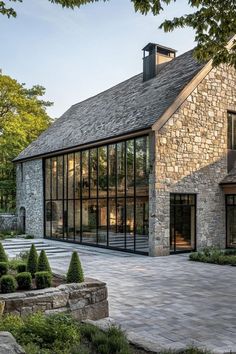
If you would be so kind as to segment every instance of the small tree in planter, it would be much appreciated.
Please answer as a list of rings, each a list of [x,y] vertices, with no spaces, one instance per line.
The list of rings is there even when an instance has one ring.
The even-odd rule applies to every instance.
[[[18,274],[17,274],[15,278],[18,284],[18,289],[21,290],[30,290],[32,285],[32,277],[30,272],[22,272]]]
[[[0,262],[0,277],[7,274],[8,270],[8,263],[6,262]]]
[[[51,268],[45,251],[43,249],[40,253],[38,261],[38,267],[37,271],[40,272],[45,271],[51,273]]]
[[[32,244],[30,250],[27,262],[27,272],[30,272],[33,278],[37,271],[38,263],[38,257],[36,249],[34,244]]]
[[[70,263],[69,268],[67,274],[67,283],[80,283],[84,281],[84,276],[82,266],[78,255],[76,251],[75,250],[72,254]]]
[[[35,281],[37,289],[42,289],[51,287],[52,283],[52,276],[50,272],[45,271],[35,272]]]
[[[8,262],[8,258],[5,251],[3,246],[1,242],[0,245],[0,262]]]

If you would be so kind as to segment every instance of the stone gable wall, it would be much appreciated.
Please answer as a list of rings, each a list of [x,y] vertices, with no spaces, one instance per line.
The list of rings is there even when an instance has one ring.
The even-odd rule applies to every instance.
[[[25,208],[26,216],[26,233],[32,235],[36,237],[43,237],[43,197],[44,193],[43,188],[43,168],[41,159],[40,159],[23,162],[23,167],[19,162],[17,165],[17,210],[18,228],[21,229],[21,213],[22,209],[20,208]]]
[[[234,69],[225,66],[218,68],[214,68],[198,86],[160,130],[155,132],[155,158],[152,177],[150,213],[150,255],[164,255],[169,254],[170,193],[197,193],[197,248],[214,245],[216,246],[225,247],[226,238],[225,225],[225,201],[223,192],[218,183],[227,175],[227,110],[236,111],[236,73]]]

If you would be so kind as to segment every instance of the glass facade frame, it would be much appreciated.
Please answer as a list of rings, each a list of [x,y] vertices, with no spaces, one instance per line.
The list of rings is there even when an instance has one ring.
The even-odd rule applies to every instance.
[[[197,205],[197,195],[189,193],[170,193],[170,252],[176,253],[179,252],[187,252],[196,250],[196,229],[197,221],[196,223]]]
[[[50,238],[137,253],[148,254],[149,198],[149,135],[145,135],[123,140],[117,142],[50,157],[44,159],[44,216],[44,230],[46,238]],[[138,220],[135,219],[138,214]]]
[[[229,194],[225,196],[226,208],[226,248],[235,248],[236,246],[236,195],[234,194]]]

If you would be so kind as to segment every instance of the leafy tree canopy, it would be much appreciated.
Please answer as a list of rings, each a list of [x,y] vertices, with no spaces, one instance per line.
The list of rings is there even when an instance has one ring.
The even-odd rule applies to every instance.
[[[25,85],[20,83],[8,76],[4,75],[3,76],[0,71],[0,198],[3,191],[11,193],[15,189],[14,170],[12,159],[14,158],[26,147],[42,133],[50,125],[51,121],[50,117],[46,114],[46,108],[52,104],[41,99],[45,93],[45,89],[41,86],[34,86],[28,89]]]
[[[197,44],[195,52],[197,59],[204,61],[212,59],[215,66],[224,63],[236,66],[236,41],[230,51],[225,47],[230,37],[235,34],[236,24],[236,0],[186,0],[193,9],[193,12],[173,19],[164,21],[160,27],[167,32],[172,31],[177,28],[190,27],[195,31],[196,35],[195,39]],[[163,10],[163,6],[172,3],[178,4],[176,0],[130,0],[133,4],[136,11],[145,15],[149,13],[157,15]],[[65,7],[74,9],[83,5],[100,1],[110,1],[108,0],[47,0],[53,3],[58,4]],[[3,1],[0,0],[0,13],[9,17],[16,16],[16,12],[9,4],[11,2],[21,2],[24,0],[13,0]]]

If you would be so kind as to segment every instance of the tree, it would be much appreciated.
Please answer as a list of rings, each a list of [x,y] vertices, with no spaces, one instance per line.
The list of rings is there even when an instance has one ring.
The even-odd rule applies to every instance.
[[[34,277],[36,272],[37,272],[38,264],[38,256],[37,251],[34,244],[32,244],[30,250],[27,262],[27,272],[31,273],[32,277]]]
[[[34,140],[50,125],[51,121],[50,117],[46,114],[46,107],[50,106],[51,102],[46,102],[40,99],[45,93],[45,89],[40,86],[34,86],[31,88],[27,89],[24,84],[19,83],[10,77],[0,73],[0,209],[4,210],[14,208],[15,182],[15,176],[14,167],[12,161],[18,154]]]
[[[236,66],[236,41],[230,50],[225,47],[229,39],[235,34],[236,22],[236,0],[188,0],[188,4],[193,8],[193,12],[173,19],[164,21],[159,28],[163,28],[167,32],[172,31],[177,28],[192,27],[196,34],[195,38],[197,45],[195,52],[196,58],[202,62],[213,58],[213,65],[218,65],[222,63],[225,63]],[[153,15],[157,15],[163,10],[163,6],[173,3],[177,4],[177,0],[130,0],[133,4],[136,11],[145,15],[151,12]],[[83,5],[100,1],[110,1],[108,0],[47,0],[53,3],[58,4],[63,7],[72,8],[79,7]],[[0,1],[0,13],[9,17],[16,16],[15,10],[11,7],[6,6],[6,1]],[[21,2],[24,0],[13,0],[14,2],[18,1]]]
[[[80,283],[84,281],[84,276],[82,266],[78,255],[76,251],[75,250],[72,254],[69,267],[67,274],[67,283]]]
[[[45,250],[41,250],[38,260],[38,266],[37,271],[40,272],[45,271],[51,273],[51,268],[46,254]]]

